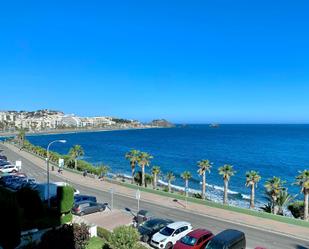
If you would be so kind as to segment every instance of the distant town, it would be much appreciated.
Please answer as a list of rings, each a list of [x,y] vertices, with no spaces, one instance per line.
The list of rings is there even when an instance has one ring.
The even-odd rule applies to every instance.
[[[68,130],[72,129],[76,130],[78,129],[82,130],[101,129],[121,129],[140,128],[171,127],[174,125],[163,119],[158,119],[148,123],[142,123],[136,120],[125,119],[121,118],[105,116],[86,117],[82,117],[72,114],[66,114],[60,111],[51,110],[43,109],[45,110],[29,111],[0,111],[0,133],[13,133],[21,129],[25,130],[28,132],[51,132],[59,130]]]

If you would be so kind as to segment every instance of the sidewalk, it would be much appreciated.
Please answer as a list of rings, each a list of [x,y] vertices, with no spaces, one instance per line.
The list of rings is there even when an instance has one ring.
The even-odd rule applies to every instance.
[[[223,220],[251,227],[265,231],[269,231],[283,235],[286,235],[301,239],[308,241],[309,239],[309,228],[298,226],[284,223],[268,219],[260,218],[248,215],[208,206],[189,202],[186,209],[177,203],[174,202],[172,198],[145,192],[141,192],[141,200],[163,206],[166,206],[175,209],[181,209],[190,213],[198,214],[210,217],[219,220]],[[104,186],[100,180],[87,177],[82,179],[81,175],[71,172],[65,171],[63,175],[59,175],[56,171],[50,173],[59,176],[70,182],[87,186],[97,189],[101,189],[107,192],[111,187],[119,195],[129,196],[135,199],[135,190],[131,189],[115,184],[104,181]],[[19,154],[25,158],[33,162],[33,164],[45,170],[45,161],[25,151],[20,151],[15,147],[9,144],[4,144],[7,148]]]

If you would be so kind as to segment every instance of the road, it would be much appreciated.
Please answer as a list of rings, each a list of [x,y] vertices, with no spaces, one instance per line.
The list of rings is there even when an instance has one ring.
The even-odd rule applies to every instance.
[[[262,246],[268,249],[309,249],[309,237],[307,241],[275,233],[269,231],[265,231],[248,226],[236,224],[226,221],[213,218],[197,214],[190,213],[183,210],[170,208],[141,200],[140,203],[140,208],[149,210],[156,216],[168,218],[175,220],[180,220],[189,221],[196,228],[201,227],[206,228],[216,233],[229,228],[237,229],[245,232],[247,240],[247,246],[252,249],[258,246]],[[0,150],[4,150],[4,154],[13,162],[17,160],[22,160],[22,171],[30,177],[34,177],[41,182],[46,182],[46,172],[37,166],[32,164],[30,161],[13,152],[0,144]],[[82,193],[96,196],[100,202],[109,202],[111,197],[107,191],[96,189],[78,184],[71,184]],[[114,193],[114,208],[120,209],[124,210],[125,206],[133,209],[137,209],[137,201],[132,197],[125,196]],[[51,181],[63,181],[63,179],[57,176],[51,175]]]

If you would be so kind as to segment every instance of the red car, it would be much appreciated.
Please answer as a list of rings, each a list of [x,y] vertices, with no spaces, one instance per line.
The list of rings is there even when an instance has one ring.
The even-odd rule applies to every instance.
[[[174,245],[173,249],[204,249],[207,244],[210,240],[214,236],[212,232],[205,229],[196,229],[189,233],[185,236],[176,242],[175,247]]]

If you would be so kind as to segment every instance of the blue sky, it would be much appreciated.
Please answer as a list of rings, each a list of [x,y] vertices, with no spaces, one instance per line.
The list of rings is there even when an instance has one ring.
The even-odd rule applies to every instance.
[[[96,1],[13,1],[0,4],[0,84],[1,88],[0,109],[32,110],[42,108],[56,109],[80,115],[109,115],[139,119],[145,121],[155,118],[166,118],[174,122],[193,123],[219,122],[224,123],[309,123],[309,5],[308,1],[233,1],[227,0],[205,1]]]

